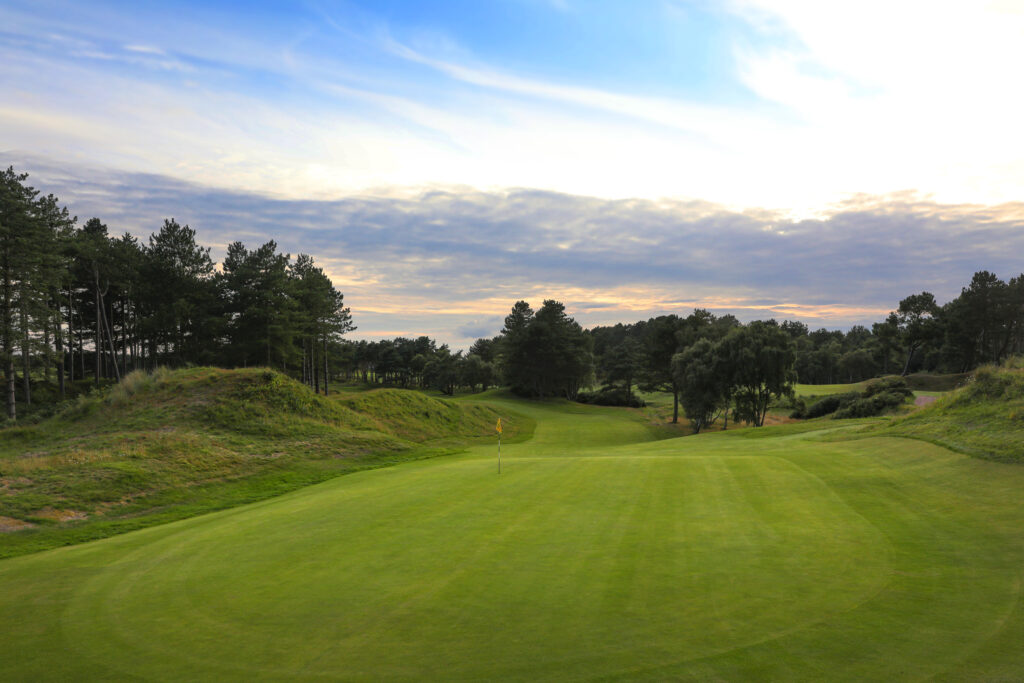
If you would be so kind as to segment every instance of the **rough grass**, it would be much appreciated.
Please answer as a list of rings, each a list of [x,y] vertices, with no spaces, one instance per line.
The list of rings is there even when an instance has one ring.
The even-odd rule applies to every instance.
[[[945,374],[922,373],[911,373],[905,377],[908,385],[916,392],[921,392],[926,394],[951,391],[966,385],[971,379],[973,373]]]
[[[386,390],[351,397],[325,398],[279,373],[263,369],[233,370],[195,368],[172,372],[130,373],[121,383],[98,395],[79,397],[57,415],[34,425],[0,429],[0,517],[11,519],[0,536],[0,558],[77,542],[261,499],[356,470],[452,452],[479,438],[491,438],[498,412],[472,403],[451,404],[414,392]],[[511,414],[504,416],[508,435],[513,438],[530,424]]]
[[[460,454],[353,474],[251,505],[86,544],[0,562],[0,680],[652,680],[885,680],[1021,680],[1024,676],[1024,611],[1020,610],[1024,559],[1024,467],[971,459],[922,441],[891,438],[822,443],[803,424],[665,439],[636,411],[551,402],[525,403],[492,393],[489,399],[500,413],[521,412],[537,423],[534,436],[505,446],[503,474],[497,475],[493,442]]]
[[[1002,367],[987,366],[977,370],[972,381],[965,386],[938,399],[928,406],[882,428],[883,433],[926,440],[965,454],[998,461],[1024,463],[1024,369],[1018,358]]]

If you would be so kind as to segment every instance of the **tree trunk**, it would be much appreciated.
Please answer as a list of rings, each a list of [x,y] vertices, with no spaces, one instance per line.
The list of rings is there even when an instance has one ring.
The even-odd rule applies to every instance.
[[[56,351],[54,363],[56,367],[57,380],[58,384],[59,399],[63,401],[65,397],[64,353],[63,344],[63,334],[60,309],[58,304],[55,334],[55,345]]]
[[[22,339],[22,357],[23,379],[23,386],[25,401],[26,405],[31,405],[31,381],[30,383],[31,362],[29,345],[30,345],[28,322],[28,315],[24,308],[25,303],[23,299],[21,309],[20,316]]]
[[[101,309],[104,326],[106,330],[106,334],[115,378],[119,383],[121,377],[117,361],[116,351],[113,345],[113,338],[105,311]]]
[[[910,365],[914,354],[916,350],[916,347],[912,347],[909,351],[907,357],[901,376],[905,376],[908,374]]]
[[[99,287],[99,283],[98,270],[94,263],[95,287],[96,321],[95,348],[95,362],[94,383],[98,386],[100,382],[102,367],[102,329],[101,325],[102,311],[101,297]]]
[[[50,342],[50,321],[48,316],[43,326],[44,340],[44,378],[47,384],[50,382],[52,376],[51,369]]]
[[[328,387],[329,369],[328,365],[327,344],[327,336],[324,334],[323,349],[323,365],[324,395],[327,396],[329,392]]]
[[[679,407],[678,388],[673,384],[673,416],[672,423],[677,425],[678,421]]]
[[[320,377],[319,372],[317,346],[315,342],[315,336],[311,341],[311,352],[310,357],[314,390],[315,393],[319,394],[320,390]]]
[[[12,421],[16,419],[16,386],[14,372],[13,345],[13,327],[11,318],[12,308],[12,286],[8,253],[5,249],[3,267],[4,276],[3,287],[3,319],[2,323],[3,349],[6,362],[5,369],[7,388],[7,416]]]
[[[74,342],[73,319],[73,299],[70,287],[68,301],[69,305],[68,326],[68,362],[67,364],[69,380],[73,385],[74,379]]]
[[[80,365],[79,379],[84,380],[86,376],[86,361],[84,349],[84,327],[85,325],[84,316],[81,310],[79,311],[80,325],[76,328],[78,343],[78,354]]]
[[[122,358],[121,363],[121,367],[126,375],[128,371],[128,360],[127,356],[128,342],[128,338],[127,334],[128,330],[125,302],[123,298],[121,300],[121,324],[122,322],[121,337],[122,344],[121,351]]]

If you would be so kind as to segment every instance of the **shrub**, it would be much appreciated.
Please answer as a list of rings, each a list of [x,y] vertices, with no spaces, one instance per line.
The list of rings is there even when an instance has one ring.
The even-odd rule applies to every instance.
[[[870,397],[878,394],[887,392],[900,394],[905,398],[913,397],[913,391],[904,378],[897,376],[889,376],[874,381],[867,385],[863,393],[863,397]]]
[[[792,411],[789,416],[794,419],[806,419],[808,410],[808,406],[806,400],[801,397],[794,397],[791,402]]]
[[[838,419],[847,418],[869,417],[876,416],[901,405],[914,393],[908,389],[906,392],[896,388],[869,394],[865,391],[865,395],[836,411],[832,418]]]
[[[806,418],[816,418],[833,413],[860,398],[860,394],[856,392],[849,392],[841,394],[835,394],[826,396],[819,400],[808,408],[806,412]]]
[[[607,386],[595,392],[579,392],[575,401],[582,403],[605,406],[631,407],[636,408],[644,407],[646,403],[631,391],[627,392],[623,387]]]

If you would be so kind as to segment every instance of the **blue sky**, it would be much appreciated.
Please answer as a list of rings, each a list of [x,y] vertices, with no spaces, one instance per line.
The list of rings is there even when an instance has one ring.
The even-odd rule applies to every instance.
[[[67,2],[6,0],[0,7],[0,161],[31,173],[37,187],[60,194],[74,214],[103,216],[114,229],[146,235],[171,211],[217,247],[236,238],[254,243],[275,237],[290,252],[308,251],[325,263],[353,307],[361,335],[429,333],[461,346],[519,296],[564,298],[583,323],[628,320],[695,304],[750,317],[799,317],[833,327],[866,321],[918,288],[952,297],[975,269],[989,268],[1008,278],[1024,268],[1005,250],[978,247],[976,225],[1008,241],[1019,231],[1024,175],[1023,95],[1017,83],[1024,58],[1024,12],[1017,2],[864,2],[840,4],[790,0],[584,2],[580,0],[494,0],[487,2]],[[446,263],[476,231],[489,233],[494,247],[460,254],[473,265],[447,274],[424,263]],[[926,235],[933,238],[928,252],[892,254],[885,245]],[[828,249],[808,251],[791,238],[764,242],[762,233],[787,230]],[[427,307],[405,283],[426,277],[436,305]],[[788,263],[790,272],[770,277],[772,263]],[[278,222],[269,226],[259,213],[270,206]],[[320,221],[314,235],[305,227],[311,214]],[[828,273],[843,272],[844,287],[829,279]]]

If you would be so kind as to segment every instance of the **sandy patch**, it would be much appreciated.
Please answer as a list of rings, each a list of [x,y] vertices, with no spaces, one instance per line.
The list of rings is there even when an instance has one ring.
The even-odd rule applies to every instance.
[[[44,508],[34,512],[32,516],[59,522],[64,522],[85,519],[89,516],[86,512],[67,509],[63,510],[51,508]]]
[[[34,525],[26,521],[4,516],[0,516],[0,533],[5,533],[33,527]]]
[[[936,397],[932,396],[919,396],[915,398],[914,405],[919,407],[928,405],[936,401]]]

